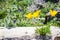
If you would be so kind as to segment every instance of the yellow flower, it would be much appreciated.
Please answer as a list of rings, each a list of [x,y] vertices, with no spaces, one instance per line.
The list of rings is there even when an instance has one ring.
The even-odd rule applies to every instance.
[[[26,18],[31,19],[32,17],[32,13],[27,13],[29,14],[25,15]]]
[[[57,13],[58,12],[54,10],[50,10],[50,14],[53,18]]]
[[[32,16],[35,18],[38,18],[39,14],[41,11],[42,10],[36,10],[36,12],[34,12]]]

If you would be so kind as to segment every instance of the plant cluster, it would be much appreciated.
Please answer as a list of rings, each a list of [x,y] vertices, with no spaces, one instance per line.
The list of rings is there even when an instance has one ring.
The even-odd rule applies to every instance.
[[[39,28],[37,28],[35,32],[40,35],[45,36],[45,35],[50,34],[50,26],[49,25],[45,25]]]
[[[35,11],[36,12],[28,12],[27,7],[30,6],[32,5],[30,4],[32,4],[34,0],[1,0],[0,3],[0,26],[5,27],[14,27],[19,26],[17,27],[21,26],[19,27],[26,26],[38,26],[45,25],[40,23],[42,22],[43,24],[43,21],[42,21],[38,19],[35,18],[44,18],[45,17],[47,12],[50,12],[52,16],[55,16],[56,12],[57,13],[54,9],[53,11],[50,9],[60,8],[60,3],[58,3],[58,5],[51,2],[47,2],[43,4],[43,8],[40,9]],[[40,11],[41,9],[41,13]],[[50,10],[52,11],[49,11]],[[53,14],[52,15],[52,13],[53,13]],[[31,21],[31,19],[32,19],[32,20]]]

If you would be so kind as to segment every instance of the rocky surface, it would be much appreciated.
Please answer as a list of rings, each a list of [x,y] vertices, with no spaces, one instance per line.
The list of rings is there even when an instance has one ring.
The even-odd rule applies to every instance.
[[[30,4],[32,5],[27,7],[28,11],[31,11],[29,12],[34,11],[40,8],[40,4],[41,5],[46,2],[43,0],[34,0],[32,4]],[[39,5],[38,7],[36,6]]]
[[[0,28],[0,40],[42,40],[44,38],[40,37],[42,36],[36,35],[35,34],[36,27],[18,27],[10,29],[4,28]],[[54,38],[60,36],[60,28],[53,26],[50,27],[51,31],[51,35],[50,36],[46,36],[47,40],[54,40]]]
[[[52,40],[56,39],[54,38],[60,36],[60,28],[53,26],[50,27],[52,38]]]
[[[40,8],[41,8],[41,4],[43,8],[46,2],[46,0],[34,0],[31,5],[27,7],[27,9],[29,12],[34,11]],[[52,2],[54,3],[56,1],[53,0]],[[59,2],[56,3],[60,2],[60,0],[58,1],[59,0],[55,0]],[[60,8],[57,10],[60,12],[59,10]],[[38,7],[36,6],[39,5]],[[48,1],[49,1],[50,0],[48,0]]]
[[[17,37],[11,38],[6,38],[0,39],[1,40],[42,40],[43,38],[39,36],[33,37],[32,37],[28,35],[24,35],[26,36]],[[46,40],[52,40],[48,35]]]

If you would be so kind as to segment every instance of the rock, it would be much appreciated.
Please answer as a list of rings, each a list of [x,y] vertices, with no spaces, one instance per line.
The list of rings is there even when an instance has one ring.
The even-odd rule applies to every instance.
[[[60,35],[59,37],[55,37],[54,40],[60,40]]]
[[[42,7],[42,4],[46,2],[43,0],[34,0],[34,1],[31,6],[29,6],[28,5],[27,10],[31,12],[32,11],[34,11]]]
[[[33,5],[27,7],[27,10],[31,12],[32,11],[34,11],[38,9],[36,5],[35,4],[31,4]]]
[[[53,39],[57,36],[60,36],[60,28],[53,26],[51,26],[50,29],[51,30],[52,40],[55,40]]]
[[[37,40],[52,40],[52,37],[47,35],[43,36],[41,35],[39,35],[35,37],[36,39]]]
[[[15,40],[16,39],[17,40],[21,40],[19,39],[24,40],[40,40],[41,39],[39,35],[37,37],[35,33],[36,27],[15,27],[17,28],[8,29],[6,28],[0,29],[0,39],[6,39],[6,40],[11,38],[11,39]],[[60,36],[60,28],[53,26],[50,27],[52,39],[53,40],[55,39],[55,37]],[[49,36],[47,36],[47,39],[51,40],[51,37]]]
[[[0,36],[4,36],[5,38],[9,37],[8,38],[12,37],[10,38],[16,37],[20,37],[26,35],[32,36],[32,38],[35,33],[35,29],[37,28],[33,27],[26,27],[28,28],[24,27],[20,28],[22,27],[15,27],[17,28],[7,29],[8,28],[4,29],[0,29]]]
[[[46,0],[34,0],[35,5],[36,4],[40,4],[40,5],[46,2],[44,1]]]
[[[27,35],[20,37],[25,40],[31,40],[31,36]]]

